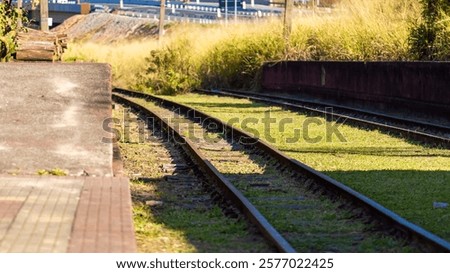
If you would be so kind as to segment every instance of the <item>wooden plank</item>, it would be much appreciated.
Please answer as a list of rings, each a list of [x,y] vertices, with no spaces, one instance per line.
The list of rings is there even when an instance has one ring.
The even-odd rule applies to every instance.
[[[56,41],[56,37],[48,36],[43,36],[29,35],[25,35],[19,34],[17,37],[18,40],[28,41],[32,41],[36,40],[45,41],[55,42]]]
[[[26,44],[24,45],[19,45],[19,46],[16,51],[36,50],[45,51],[49,51],[54,52],[56,49],[55,45],[48,45],[30,44]]]
[[[20,40],[20,39],[17,41],[19,45],[31,45],[31,44],[39,46],[39,45],[43,46],[47,46],[50,45],[55,46],[55,42],[54,41],[50,41],[34,40]]]
[[[36,61],[53,61],[54,59],[54,52],[52,51],[38,50],[23,50],[16,52],[16,58],[17,60]]]
[[[68,35],[67,37],[67,34],[63,33],[57,33],[56,36],[58,39],[67,39]]]

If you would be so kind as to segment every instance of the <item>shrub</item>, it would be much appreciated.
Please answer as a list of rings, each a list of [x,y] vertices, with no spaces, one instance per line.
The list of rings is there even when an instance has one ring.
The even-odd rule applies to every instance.
[[[422,17],[414,23],[411,30],[408,42],[409,42],[411,55],[416,59],[421,60],[446,60],[450,59],[450,28],[448,12],[449,10],[449,4],[447,0],[420,0],[422,7]]]
[[[146,58],[147,65],[145,73],[139,74],[136,88],[145,90],[154,93],[169,95],[174,95],[180,93],[185,93],[199,85],[198,74],[198,69],[195,60],[190,52],[190,41],[186,39],[180,39],[171,43],[162,49],[152,50],[149,57]]]
[[[281,59],[284,51],[284,42],[281,31],[262,30],[261,33],[245,36],[234,37],[221,43],[216,44],[206,55],[202,64],[200,71],[203,87],[218,87],[251,88],[257,86],[260,69],[263,63],[269,60],[274,60]]]

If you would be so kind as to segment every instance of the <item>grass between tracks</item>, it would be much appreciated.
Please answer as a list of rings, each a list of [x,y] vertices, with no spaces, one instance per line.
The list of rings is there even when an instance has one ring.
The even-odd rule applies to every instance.
[[[173,125],[181,129],[184,135],[200,145],[201,153],[235,186],[245,195],[277,230],[284,236],[297,251],[302,252],[408,252],[417,251],[406,242],[378,230],[376,226],[370,223],[366,223],[364,219],[354,219],[354,213],[344,209],[339,209],[343,203],[338,200],[334,202],[326,197],[314,194],[307,190],[293,178],[291,173],[283,172],[277,169],[277,162],[255,154],[250,151],[244,152],[243,147],[224,143],[220,132],[209,132],[206,138],[198,124],[184,124],[185,120],[181,118],[171,119],[175,113],[171,110],[163,109],[153,102],[149,102],[142,99],[133,98],[132,100],[153,110],[163,117],[168,118]],[[182,226],[183,230],[189,231],[189,226]],[[215,146],[212,150],[209,145]],[[226,245],[226,241],[221,242]]]
[[[187,193],[185,188],[180,189],[176,182],[169,182],[166,178],[173,175],[164,171],[162,165],[169,159],[162,159],[168,156],[163,153],[169,151],[160,147],[156,148],[148,140],[143,142],[142,134],[138,134],[140,128],[136,122],[127,120],[127,137],[121,138],[119,145],[124,163],[124,170],[131,179],[131,190],[133,205],[133,216],[137,242],[139,252],[173,252],[274,252],[260,236],[249,230],[247,222],[240,219],[225,217],[220,207],[216,204],[202,205],[204,203],[196,201],[200,196],[205,196],[209,194],[199,186],[191,187]],[[116,124],[116,129],[124,136],[123,108],[118,108],[113,111],[114,117],[122,121],[121,124]],[[177,156],[176,151],[172,151],[173,159],[180,160]],[[154,205],[155,201],[162,203]],[[148,131],[144,135],[149,136]]]
[[[430,148],[374,130],[360,129],[345,125],[337,127],[342,139],[335,134],[327,142],[327,132],[334,123],[327,123],[323,117],[309,118],[304,115],[254,102],[248,100],[195,94],[188,94],[165,98],[189,105],[210,114],[258,136],[267,141],[288,155],[326,174],[364,194],[411,221],[450,241],[450,208],[442,209],[433,209],[433,202],[450,202],[450,150]],[[263,119],[270,113],[273,122],[270,127],[264,125]],[[293,138],[296,130],[301,136],[293,143],[288,143],[288,139]],[[308,138],[313,139],[318,137],[322,139],[313,144]],[[281,129],[282,119],[286,125]],[[303,126],[307,126],[308,130],[302,130]]]

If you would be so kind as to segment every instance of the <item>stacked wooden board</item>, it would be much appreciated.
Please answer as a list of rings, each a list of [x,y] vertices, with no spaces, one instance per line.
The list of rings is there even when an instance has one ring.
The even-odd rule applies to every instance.
[[[17,42],[18,46],[16,50],[16,60],[25,61],[57,61],[61,60],[62,55],[64,51],[67,47],[67,35],[58,33],[46,32],[36,30],[32,29],[27,29],[26,31],[18,34],[17,38]]]

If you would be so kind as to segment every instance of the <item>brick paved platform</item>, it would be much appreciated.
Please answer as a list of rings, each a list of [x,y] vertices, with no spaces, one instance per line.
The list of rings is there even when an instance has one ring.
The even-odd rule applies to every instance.
[[[97,177],[55,177],[51,176],[33,177],[24,177],[2,176],[0,180],[0,252],[132,252],[136,252],[136,246],[132,221],[131,206],[128,178]]]

